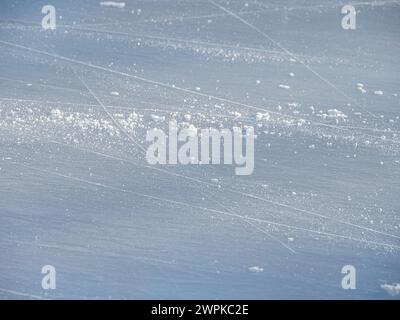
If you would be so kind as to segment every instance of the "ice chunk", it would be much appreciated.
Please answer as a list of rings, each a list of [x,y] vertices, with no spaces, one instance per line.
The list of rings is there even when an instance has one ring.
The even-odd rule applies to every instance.
[[[399,294],[400,292],[400,284],[398,283],[394,283],[396,284],[385,284],[381,285],[381,288],[386,291],[389,295],[394,296]]]
[[[249,267],[248,269],[250,272],[257,273],[263,272],[265,270],[261,267],[257,266],[251,266],[253,267]]]

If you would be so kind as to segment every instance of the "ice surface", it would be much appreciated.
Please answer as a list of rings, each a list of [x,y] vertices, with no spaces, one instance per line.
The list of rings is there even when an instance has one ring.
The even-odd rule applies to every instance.
[[[125,5],[104,6],[98,1],[51,1],[57,12],[57,30],[42,30],[42,0],[0,3],[0,299],[85,298],[205,298],[209,299],[324,298],[356,299],[365,298],[399,298],[400,266],[400,162],[399,113],[400,64],[399,29],[400,1],[365,1],[353,3],[357,10],[357,30],[342,30],[340,8],[348,2],[322,0],[216,1],[175,0],[163,1],[124,1]],[[144,157],[146,131],[153,128],[166,129],[170,120],[176,120],[181,128],[210,128],[255,127],[255,170],[251,176],[235,176],[232,165],[183,165],[151,166]],[[344,290],[341,286],[343,265],[353,265],[357,271],[357,290]],[[57,289],[42,290],[42,266],[53,265],[57,271]]]

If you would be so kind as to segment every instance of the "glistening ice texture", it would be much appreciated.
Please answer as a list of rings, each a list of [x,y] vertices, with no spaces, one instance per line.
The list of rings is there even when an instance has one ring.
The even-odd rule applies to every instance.
[[[305,0],[242,1],[150,0],[117,2],[52,0],[48,2],[27,0],[0,2],[0,299],[77,298],[224,299],[311,298],[399,298],[400,268],[400,221],[399,217],[400,173],[400,76],[400,1],[365,1],[353,3],[357,11],[356,30],[344,30],[341,25],[343,1]],[[166,128],[169,120],[176,120],[182,128],[227,128],[249,126],[255,127],[255,170],[251,176],[235,176],[233,165],[150,166],[144,157],[146,131],[155,128]],[[357,272],[357,290],[344,290],[341,286],[343,265],[353,265]],[[43,30],[41,7],[47,3],[56,7],[56,30]],[[42,266],[55,266],[57,289],[42,290]]]

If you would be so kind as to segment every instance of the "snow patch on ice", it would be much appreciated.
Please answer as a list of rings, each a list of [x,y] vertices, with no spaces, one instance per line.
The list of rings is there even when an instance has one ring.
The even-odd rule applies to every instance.
[[[242,115],[240,112],[236,111],[234,111],[233,114],[235,117],[235,118],[239,118],[243,116]]]
[[[256,117],[256,121],[267,121],[270,119],[270,115],[267,111],[266,113],[257,112]]]
[[[104,2],[100,2],[100,6],[107,7],[112,7],[119,8],[121,9],[125,7],[125,2],[121,2],[107,1],[102,1]]]
[[[335,120],[336,124],[337,123],[340,121],[345,121],[347,117],[348,116],[341,111],[336,109],[329,109],[327,112],[327,113],[322,114],[322,118],[325,119],[330,119]]]
[[[251,266],[253,267],[249,267],[248,270],[251,272],[255,273],[259,273],[264,271],[263,267],[255,266]]]
[[[341,111],[336,109],[329,109],[328,112],[328,117],[337,119],[338,118],[344,118],[348,117]]]
[[[358,90],[362,93],[366,93],[366,90],[364,88],[364,84],[362,83],[357,83],[356,86],[357,90]]]
[[[398,283],[394,283],[396,284],[385,284],[381,285],[381,288],[386,291],[389,295],[394,296],[399,294],[400,292],[400,284]]]

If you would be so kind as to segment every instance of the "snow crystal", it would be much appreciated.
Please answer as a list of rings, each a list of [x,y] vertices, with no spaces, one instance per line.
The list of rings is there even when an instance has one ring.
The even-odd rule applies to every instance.
[[[61,110],[57,109],[52,109],[51,112],[51,118],[54,120],[58,120],[63,118],[63,112]]]
[[[373,92],[375,93],[373,94],[378,95],[383,95],[383,91],[379,90],[377,90]]]
[[[400,293],[400,284],[398,283],[396,283],[392,285],[388,284],[385,284],[381,285],[381,288],[386,291],[389,295],[394,296]]]
[[[259,273],[264,271],[265,270],[261,267],[257,266],[251,266],[253,267],[249,267],[248,269],[250,272]]]
[[[357,90],[358,90],[362,93],[366,93],[366,90],[364,88],[364,84],[360,83],[357,83],[356,86]]]
[[[260,121],[264,120],[268,121],[270,119],[270,115],[267,111],[266,113],[257,112],[256,117],[256,121]]]
[[[345,120],[347,117],[348,116],[341,111],[336,109],[330,109],[327,111],[328,112],[321,115],[323,119],[330,119],[335,120],[336,124],[337,123],[341,120],[341,121],[345,121]]]
[[[289,85],[279,84],[279,86],[277,87],[288,90],[289,88],[290,90],[290,86]]]
[[[300,127],[304,125],[306,122],[306,120],[301,118],[301,120],[300,118],[297,122],[297,125]]]
[[[344,118],[348,117],[341,111],[336,109],[329,109],[328,112],[328,117],[333,118]]]
[[[100,2],[100,6],[108,7],[112,7],[119,8],[121,9],[125,7],[125,2],[121,2],[107,1],[102,1],[104,2]]]

